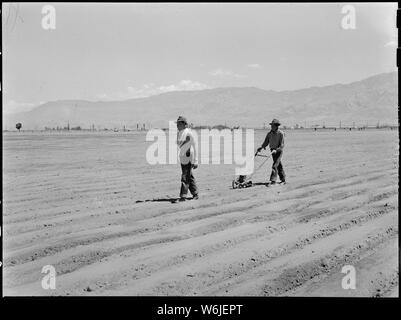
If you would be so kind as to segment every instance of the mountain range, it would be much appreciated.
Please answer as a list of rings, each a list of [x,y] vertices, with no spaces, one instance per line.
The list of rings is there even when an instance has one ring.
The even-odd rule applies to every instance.
[[[381,123],[398,124],[398,81],[396,72],[376,75],[360,81],[349,83],[287,91],[266,90],[254,87],[230,87],[191,91],[174,91],[144,98],[131,99],[122,101],[107,101],[63,100],[47,102],[27,112],[3,116],[3,129],[15,129],[16,122],[21,122],[24,129],[42,129],[46,127],[63,127],[67,125],[88,128],[93,125],[97,128],[136,128],[137,124],[155,127],[168,127],[168,121],[174,120],[180,115],[186,116],[193,125],[210,125],[225,124],[229,126],[260,127],[274,118],[280,119],[282,123],[290,126],[307,123],[307,126],[316,124],[337,125],[341,120],[343,124],[371,124]]]

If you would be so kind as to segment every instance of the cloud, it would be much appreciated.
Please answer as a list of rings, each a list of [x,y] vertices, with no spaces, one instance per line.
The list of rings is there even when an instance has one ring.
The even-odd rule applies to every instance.
[[[254,64],[248,64],[247,67],[250,68],[255,68],[253,69],[261,68],[261,65],[256,63],[252,63]]]
[[[10,100],[9,102],[4,104],[3,109],[3,114],[13,114],[21,112],[26,112],[31,110],[35,107],[43,103],[44,102],[35,103],[21,102],[13,101],[15,100]]]
[[[181,80],[178,84],[166,86],[161,86],[158,88],[162,93],[166,92],[175,91],[184,91],[203,90],[209,88],[207,85],[194,81],[188,80]]]
[[[182,80],[175,84],[156,86],[155,84],[151,83],[138,87],[130,86],[124,91],[118,92],[111,94],[107,94],[103,93],[98,95],[95,97],[101,100],[122,100],[147,97],[163,93],[175,91],[189,91],[209,89],[208,85],[195,81],[189,80]]]
[[[398,46],[397,41],[393,40],[388,42],[383,46],[388,47],[396,47]]]
[[[229,77],[242,78],[246,76],[238,74],[237,74],[229,70],[225,70],[221,68],[219,68],[208,72],[208,74],[214,77]]]

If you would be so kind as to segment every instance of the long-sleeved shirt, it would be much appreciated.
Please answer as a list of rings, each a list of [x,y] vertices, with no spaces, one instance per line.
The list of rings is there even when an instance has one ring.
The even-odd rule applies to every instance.
[[[177,142],[179,149],[179,159],[181,164],[188,164],[189,162],[193,164],[197,164],[198,162],[196,150],[196,147],[193,134],[189,128],[185,128],[177,133]]]
[[[275,149],[281,151],[282,151],[284,147],[284,133],[280,130],[279,129],[276,131],[270,131],[268,132],[264,141],[262,145],[262,148],[266,148],[267,145],[270,145],[270,149]]]

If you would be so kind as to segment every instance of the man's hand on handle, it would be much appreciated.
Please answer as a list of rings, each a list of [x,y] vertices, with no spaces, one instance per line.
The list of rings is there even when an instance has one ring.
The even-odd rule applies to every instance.
[[[257,155],[262,149],[266,149],[262,147],[259,147],[257,150],[255,155]],[[277,151],[278,150],[275,149],[271,150],[271,155],[274,155]]]

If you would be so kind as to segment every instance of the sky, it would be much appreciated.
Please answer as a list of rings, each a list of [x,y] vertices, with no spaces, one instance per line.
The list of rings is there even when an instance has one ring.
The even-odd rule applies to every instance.
[[[256,87],[268,90],[289,90],[357,81],[379,73],[396,71],[396,50],[398,42],[396,24],[397,3],[351,3],[355,10],[355,29],[344,29],[342,21],[349,12],[342,12],[343,7],[349,3],[272,4],[254,3],[190,3],[184,4],[148,3],[86,3],[49,3],[55,8],[55,29],[43,29],[42,20],[49,21],[42,9],[47,3],[3,3],[3,53],[3,114],[26,111],[44,102],[57,100],[76,99],[95,101],[122,100],[153,95],[176,90],[198,90],[220,87]]]

